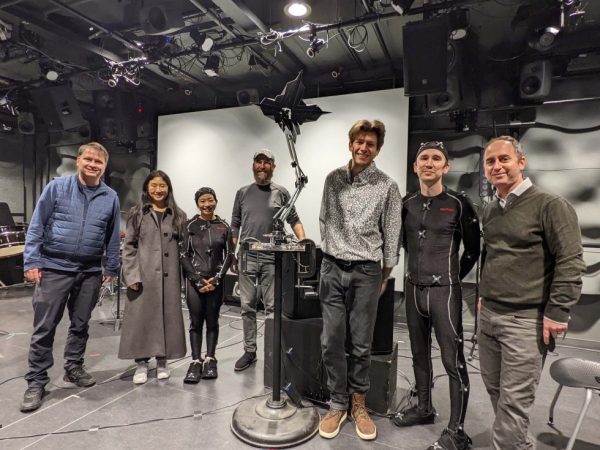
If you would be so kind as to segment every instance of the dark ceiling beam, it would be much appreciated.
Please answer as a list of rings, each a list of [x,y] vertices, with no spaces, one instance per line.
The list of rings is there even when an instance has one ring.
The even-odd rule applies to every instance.
[[[193,5],[201,11],[208,17],[219,25],[228,35],[235,39],[240,37],[240,35],[230,27],[224,24],[218,16],[198,2],[197,0],[189,0]],[[276,65],[267,59],[259,52],[254,49],[249,45],[244,45],[252,54],[266,65],[266,66],[273,67],[281,72],[276,66]],[[258,44],[258,39],[254,41]]]
[[[122,57],[110,51],[95,45],[87,41],[83,41],[81,37],[64,28],[56,24],[48,22],[24,11],[19,11],[17,15],[4,10],[0,9],[0,18],[15,24],[26,22],[26,27],[36,33],[49,39],[67,42],[71,45],[79,47],[91,53],[94,53],[104,58],[110,59],[116,62],[124,61]]]
[[[269,30],[265,23],[251,10],[243,0],[237,0],[233,2],[239,11],[248,18],[251,22],[255,24],[260,31],[267,34]],[[282,53],[286,55],[292,62],[295,66],[295,71],[301,70],[306,71],[306,68],[302,61],[282,42]]]
[[[172,70],[174,70],[182,74],[195,81],[203,87],[205,88],[215,95],[222,95],[223,93],[209,85],[203,80],[184,70],[174,65],[168,61],[162,61],[162,65],[163,64]]]
[[[339,30],[339,36],[348,52],[350,56],[354,61],[357,67],[364,71],[365,67],[363,63],[357,53],[355,49],[350,46],[348,37],[345,31],[341,27]]]
[[[76,10],[70,6],[63,3],[58,0],[48,0],[48,1],[62,9],[66,10],[71,14],[79,18],[98,29],[106,33],[110,36],[115,40],[119,42],[129,49],[138,53],[143,54],[143,51],[133,42],[123,37],[120,33],[112,31],[108,29],[99,23]]]
[[[397,70],[388,48],[386,44],[380,28],[378,22],[373,22],[372,26],[376,36],[379,44],[393,73],[396,73]],[[372,3],[367,2],[367,0],[362,0],[365,10],[369,13],[373,12],[373,8]]]
[[[123,62],[124,58],[110,51],[95,45],[66,29],[20,10],[19,9],[18,16],[0,8],[0,18],[15,24],[23,22],[27,23],[26,27],[38,34],[50,40],[54,40],[60,42],[68,42],[70,45],[78,47],[88,52],[116,62]],[[160,92],[172,89],[179,88],[178,84],[157,75],[157,73],[155,78],[151,75],[142,78],[143,84]],[[68,75],[72,76],[76,74],[87,72],[96,72],[102,68],[86,68],[72,72]],[[28,83],[20,83],[18,87],[28,86]],[[40,80],[34,80],[35,83]]]

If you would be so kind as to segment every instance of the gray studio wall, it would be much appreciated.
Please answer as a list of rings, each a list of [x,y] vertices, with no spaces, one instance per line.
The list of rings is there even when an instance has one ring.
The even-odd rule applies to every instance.
[[[572,310],[572,319],[567,340],[588,347],[600,348],[600,249],[591,247],[600,244],[600,153],[597,146],[600,141],[600,130],[589,130],[600,125],[600,101],[580,102],[541,105],[536,108],[535,122],[540,125],[520,130],[522,143],[527,157],[525,173],[535,184],[564,197],[574,206],[580,222],[587,269],[583,279],[583,294],[579,304]],[[478,133],[445,133],[433,132],[429,135],[422,133],[411,133],[409,141],[407,180],[409,190],[417,190],[418,182],[412,171],[411,163],[414,159],[416,150],[420,142],[432,139],[445,141],[449,150],[451,170],[444,182],[452,189],[466,192],[479,209],[488,199],[479,196],[480,176],[479,171],[480,155],[485,143],[493,134],[490,128]],[[467,279],[467,295],[465,307],[465,323],[472,326],[474,297],[472,286],[475,279],[473,271]],[[507,130],[498,130],[498,134],[505,134]]]
[[[89,138],[82,138],[79,133],[61,132],[48,134],[42,133],[35,135],[23,135],[15,131],[14,133],[0,135],[0,202],[7,202],[16,222],[29,222],[36,202],[43,188],[53,177],[76,174],[75,162],[78,149],[81,144],[89,141]],[[104,180],[118,192],[121,203],[123,229],[128,209],[140,199],[142,183],[154,163],[154,150],[134,151],[108,143],[104,143],[110,154],[109,164]]]

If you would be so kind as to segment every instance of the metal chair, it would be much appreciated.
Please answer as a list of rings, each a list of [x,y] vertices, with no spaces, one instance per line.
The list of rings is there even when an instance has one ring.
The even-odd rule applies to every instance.
[[[576,438],[581,426],[594,393],[600,394],[600,362],[570,357],[555,361],[550,367],[550,373],[552,377],[559,385],[550,407],[549,418],[548,425],[554,425],[554,408],[563,387],[564,386],[585,389],[585,400],[578,417],[577,422],[567,446],[565,450],[571,450],[576,442]]]

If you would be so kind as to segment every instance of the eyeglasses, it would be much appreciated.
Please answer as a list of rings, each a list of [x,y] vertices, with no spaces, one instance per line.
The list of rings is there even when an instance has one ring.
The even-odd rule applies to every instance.
[[[445,151],[444,143],[440,141],[429,141],[427,142],[422,142],[419,147],[418,152],[422,151],[424,149],[438,149],[442,151]]]

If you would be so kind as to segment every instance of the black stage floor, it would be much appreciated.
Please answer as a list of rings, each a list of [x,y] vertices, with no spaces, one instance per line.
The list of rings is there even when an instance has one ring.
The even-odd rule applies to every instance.
[[[235,437],[230,430],[231,415],[236,404],[246,398],[270,392],[263,385],[263,352],[259,351],[259,362],[244,372],[234,374],[233,365],[242,352],[242,336],[239,308],[224,306],[222,310],[218,357],[219,363],[219,379],[203,380],[197,385],[184,385],[182,381],[189,363],[189,357],[170,362],[171,378],[165,381],[157,381],[153,370],[147,384],[134,386],[131,381],[133,364],[116,358],[120,334],[111,326],[101,324],[102,319],[111,319],[115,310],[114,300],[109,296],[94,312],[86,357],[86,367],[100,383],[88,389],[75,388],[62,380],[62,350],[68,322],[64,319],[57,333],[55,348],[56,363],[50,372],[52,380],[43,408],[33,413],[23,414],[18,409],[26,385],[22,377],[25,372],[32,320],[31,290],[0,291],[0,329],[9,333],[0,337],[0,449],[11,449],[159,449],[192,448],[227,449],[250,448]],[[307,449],[354,449],[369,448],[424,449],[437,438],[444,427],[449,415],[447,377],[441,376],[437,381],[434,390],[434,403],[439,415],[436,424],[399,430],[386,417],[375,417],[379,437],[374,442],[366,443],[357,438],[352,422],[345,423],[339,436],[331,441],[316,436],[299,447]],[[583,390],[565,388],[558,403],[556,414],[556,430],[546,425],[548,409],[557,385],[548,374],[549,364],[558,358],[573,356],[596,360],[600,359],[599,351],[557,347],[557,353],[549,356],[539,389],[532,419],[531,432],[536,439],[538,449],[564,449],[583,400]],[[492,421],[491,406],[477,369],[478,363],[475,358],[470,367],[472,388],[465,430],[473,437],[473,448],[488,448],[490,425]],[[413,376],[407,332],[402,323],[396,322],[394,335],[399,344],[397,392],[394,404],[406,397]],[[596,396],[592,402],[575,448],[581,450],[600,449],[600,399]],[[438,351],[433,351],[435,374],[444,374]]]

